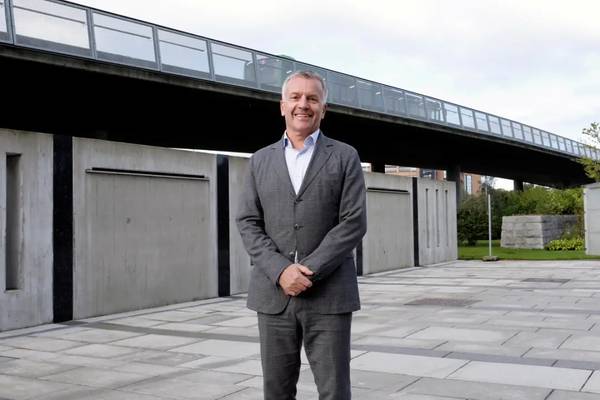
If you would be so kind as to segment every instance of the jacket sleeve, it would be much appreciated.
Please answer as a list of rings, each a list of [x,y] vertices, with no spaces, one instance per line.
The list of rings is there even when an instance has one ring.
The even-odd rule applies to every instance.
[[[263,273],[276,285],[278,284],[279,276],[287,266],[293,264],[287,258],[280,253],[272,240],[265,231],[265,227],[263,211],[257,190],[256,185],[254,165],[254,157],[251,157],[248,170],[238,207],[236,222],[243,242],[246,249],[250,256],[255,268],[257,268]]]
[[[314,281],[324,279],[337,269],[343,261],[359,243],[366,232],[367,227],[366,216],[366,192],[363,172],[357,152],[354,150],[345,168],[339,211],[339,223],[327,233],[319,245],[311,254],[300,260],[300,264],[308,266],[315,274],[310,278]]]

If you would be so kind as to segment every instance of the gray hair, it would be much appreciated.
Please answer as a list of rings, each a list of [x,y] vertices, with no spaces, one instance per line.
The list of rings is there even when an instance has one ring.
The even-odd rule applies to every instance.
[[[319,81],[322,87],[323,91],[323,103],[327,103],[328,91],[327,86],[323,77],[316,72],[305,70],[297,71],[287,76],[282,85],[281,95],[283,100],[285,98],[285,94],[289,81],[297,77],[302,77],[306,79],[313,79]]]

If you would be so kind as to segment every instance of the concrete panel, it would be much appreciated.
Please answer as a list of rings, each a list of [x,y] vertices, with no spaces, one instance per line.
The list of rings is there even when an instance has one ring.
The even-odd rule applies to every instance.
[[[412,182],[411,178],[402,177],[380,173],[365,173],[365,181],[367,188],[367,218],[368,228],[362,244],[363,264],[363,274],[367,274],[400,268],[414,266],[414,250],[412,206]]]
[[[427,179],[418,179],[418,210],[419,230],[418,234],[419,240],[419,261],[421,265],[433,264],[457,259],[458,253],[457,243],[456,196],[456,186],[454,182],[438,181]]]
[[[566,232],[573,229],[577,222],[577,217],[573,215],[518,215],[516,216],[503,216],[502,221],[501,246],[509,248],[526,248],[543,249],[546,244],[553,240],[558,239]]]
[[[52,321],[52,284],[53,256],[52,238],[53,148],[51,135],[6,130],[0,129],[0,312],[0,331],[36,325]],[[15,168],[19,183],[9,191],[13,192],[16,188],[17,193],[7,193],[7,155],[21,155]],[[8,278],[16,283],[17,289],[7,290],[7,251],[16,256],[16,268],[8,267],[17,274]],[[16,227],[16,240],[10,239],[13,243],[7,247],[7,212],[16,212],[18,216],[12,215],[8,223]],[[16,201],[16,209],[7,210],[7,197]]]
[[[585,232],[586,254],[591,255],[600,255],[600,183],[597,183],[588,185],[584,188]]]
[[[73,143],[74,205],[74,319],[218,296],[216,214],[216,155],[88,139],[75,138]]]
[[[249,158],[235,157],[229,155],[229,179],[230,231],[230,288],[231,294],[234,294],[247,292],[249,282],[250,270],[250,258],[245,249],[236,225],[235,220],[238,208],[238,203],[242,190],[247,168],[249,162]]]

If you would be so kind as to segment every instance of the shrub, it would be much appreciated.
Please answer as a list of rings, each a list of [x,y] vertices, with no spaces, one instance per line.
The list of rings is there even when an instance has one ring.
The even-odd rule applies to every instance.
[[[472,195],[465,198],[459,208],[457,219],[458,241],[461,243],[466,243],[471,246],[476,244],[477,239],[485,239],[488,231],[487,205],[485,196]]]
[[[584,250],[584,239],[580,237],[573,237],[575,238],[560,239],[554,240],[548,243],[545,247],[546,250],[560,251],[569,250]]]

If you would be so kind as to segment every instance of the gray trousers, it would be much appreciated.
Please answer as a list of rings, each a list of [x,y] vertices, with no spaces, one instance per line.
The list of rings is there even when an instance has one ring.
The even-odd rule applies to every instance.
[[[319,400],[351,400],[350,375],[350,337],[352,313],[338,314],[319,314],[311,310],[300,297],[294,297],[283,312],[275,315],[258,313],[258,319],[264,386],[264,400],[295,400],[301,361],[300,354],[303,342],[319,394]]]

